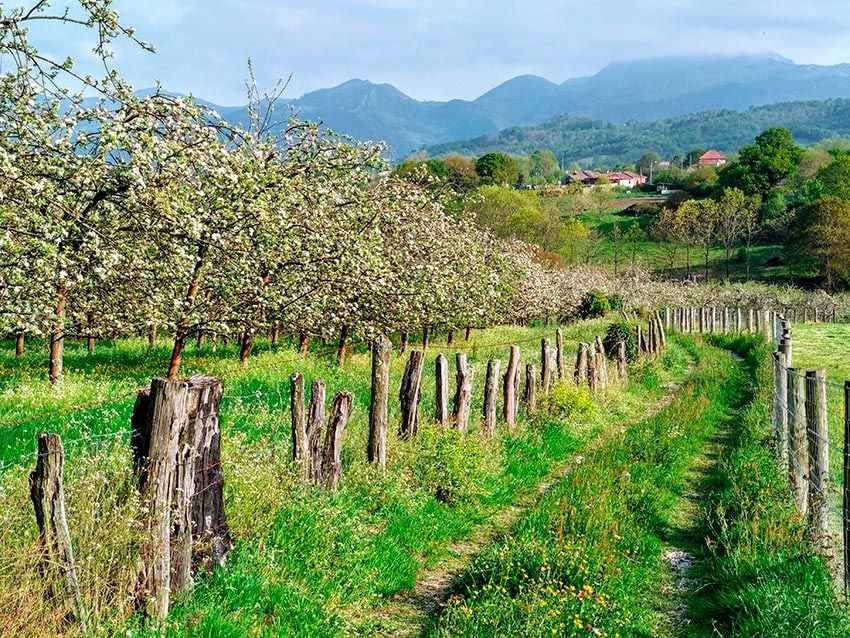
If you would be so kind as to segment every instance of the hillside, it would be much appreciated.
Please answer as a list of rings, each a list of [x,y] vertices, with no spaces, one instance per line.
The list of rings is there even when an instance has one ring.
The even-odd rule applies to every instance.
[[[606,166],[634,162],[644,151],[653,150],[665,158],[699,147],[732,152],[749,143],[764,129],[779,126],[790,129],[798,143],[809,144],[831,137],[850,135],[850,99],[832,99],[822,101],[790,102],[750,108],[742,112],[727,110],[707,111],[646,122],[635,120],[622,124],[585,117],[559,116],[539,125],[524,127],[515,127],[469,140],[435,145],[426,149],[430,155],[437,156],[451,153],[478,156],[494,150],[517,154],[528,154],[536,150],[551,150],[565,166],[575,161],[584,166]]]
[[[329,128],[362,140],[387,141],[391,158],[399,158],[418,148],[494,133],[505,128],[537,124],[560,115],[580,116],[620,123],[635,120],[651,120],[701,111],[725,109],[742,110],[754,106],[791,101],[850,97],[850,64],[832,66],[798,65],[780,55],[765,56],[717,57],[682,57],[612,63],[591,77],[572,78],[560,84],[532,75],[522,75],[504,82],[474,100],[417,101],[390,85],[354,79],[334,87],[311,92],[282,104],[300,118],[323,122]],[[247,116],[245,106],[217,108],[230,120],[243,122]]]

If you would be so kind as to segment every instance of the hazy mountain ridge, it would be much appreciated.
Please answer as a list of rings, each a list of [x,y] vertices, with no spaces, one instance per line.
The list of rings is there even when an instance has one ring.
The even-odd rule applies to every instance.
[[[317,90],[281,104],[301,118],[322,122],[329,128],[362,140],[387,141],[391,157],[399,158],[418,148],[497,132],[506,128],[540,123],[559,115],[582,116],[616,122],[656,119],[696,112],[727,109],[743,110],[753,106],[792,101],[850,97],[850,63],[832,66],[798,65],[778,55],[763,56],[676,58],[611,63],[593,76],[569,79],[560,84],[532,75],[518,76],[495,87],[474,100],[417,101],[389,84],[375,84],[365,80],[351,80],[332,88]],[[247,120],[246,107],[215,107],[229,120],[243,122]],[[279,111],[283,118],[287,111],[282,107]]]

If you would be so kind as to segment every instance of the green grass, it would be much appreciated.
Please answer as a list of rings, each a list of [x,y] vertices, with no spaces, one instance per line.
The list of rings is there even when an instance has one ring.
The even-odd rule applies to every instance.
[[[704,560],[697,576],[705,584],[690,600],[695,636],[792,636],[833,637],[849,635],[847,609],[839,603],[835,581],[825,560],[818,556],[806,538],[805,523],[795,509],[787,483],[768,440],[772,379],[769,346],[746,337],[730,338],[717,337],[716,343],[734,349],[746,357],[743,398],[739,418],[733,419],[728,454],[716,469],[704,513],[707,544]]]
[[[667,249],[649,235],[655,217],[647,215],[632,216],[624,214],[622,209],[617,208],[603,211],[591,211],[580,216],[582,223],[589,228],[595,229],[601,237],[593,262],[613,266],[616,246],[613,237],[613,223],[618,223],[623,233],[631,226],[637,224],[647,235],[645,239],[635,243],[634,258],[635,266],[648,269],[668,277],[682,279],[687,275],[687,258],[684,248],[678,249],[671,263]],[[785,265],[769,266],[767,261],[776,255],[782,256],[782,245],[760,244],[752,247],[750,254],[750,280],[774,283],[783,283],[789,280],[790,275]],[[716,245],[709,252],[708,278],[717,282],[726,278],[725,249]],[[737,248],[732,254],[729,266],[729,281],[746,281],[746,262],[739,258]],[[626,271],[632,264],[632,247],[627,241],[621,239],[618,251],[619,268]],[[690,254],[691,272],[702,279],[704,275],[704,253],[698,248],[692,248]]]
[[[695,372],[670,405],[658,414],[614,433],[601,445],[596,447],[521,520],[510,536],[480,555],[437,620],[431,634],[437,636],[662,636],[669,630],[663,610],[667,603],[662,592],[667,576],[660,556],[662,544],[670,531],[670,514],[686,486],[688,467],[714,433],[741,381],[729,356],[711,347],[675,340],[661,369],[683,364],[682,348],[687,348],[697,361]],[[634,381],[652,389],[659,386],[658,368],[647,368]]]
[[[379,610],[396,594],[413,588],[418,571],[443,557],[449,543],[466,537],[475,527],[537,485],[559,463],[582,448],[608,426],[629,423],[661,397],[668,375],[681,376],[686,359],[680,351],[670,373],[647,364],[635,370],[635,382],[626,392],[602,396],[592,419],[552,418],[542,412],[509,431],[502,426],[495,441],[484,439],[475,420],[468,436],[427,426],[433,407],[433,359],[446,345],[438,340],[428,352],[422,407],[423,435],[414,441],[390,440],[388,469],[383,477],[366,463],[369,357],[361,346],[342,369],[328,356],[298,356],[290,344],[261,348],[244,369],[235,360],[235,347],[189,351],[184,373],[203,371],[221,376],[226,384],[221,416],[226,508],[236,544],[225,569],[199,579],[194,596],[175,605],[164,632],[173,636],[307,635],[372,635],[381,625]],[[36,532],[26,487],[37,432],[58,431],[67,443],[66,494],[69,521],[90,625],[98,635],[142,634],[146,631],[132,612],[132,577],[141,533],[127,441],[133,389],[164,369],[169,351],[165,343],[149,351],[138,339],[100,345],[95,355],[87,354],[82,344],[68,343],[65,384],[61,391],[51,390],[44,377],[44,352],[31,344],[22,360],[13,359],[11,342],[0,344],[0,433],[0,633],[7,636],[26,631],[42,635],[64,631],[60,606],[48,597],[38,571]],[[288,378],[295,371],[326,380],[329,396],[342,389],[355,393],[355,408],[344,438],[342,484],[338,495],[298,486],[290,461]],[[506,358],[509,343],[519,343],[527,360],[538,360],[540,336],[554,336],[554,327],[475,330],[471,342],[454,344],[469,349],[475,380],[473,415],[480,414],[486,361],[492,357]],[[564,331],[569,363],[577,342],[604,331],[604,321],[571,325]],[[398,388],[405,358],[396,354],[392,360],[391,383]],[[37,416],[112,397],[103,405],[42,417]],[[397,402],[391,400],[390,423],[398,420]],[[450,503],[436,497],[449,487]]]

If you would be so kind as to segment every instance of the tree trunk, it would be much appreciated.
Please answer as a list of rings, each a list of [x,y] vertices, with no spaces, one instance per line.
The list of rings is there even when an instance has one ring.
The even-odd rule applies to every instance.
[[[176,379],[178,374],[182,359],[182,354],[185,344],[186,335],[184,334],[177,333],[174,342],[168,370],[167,377],[170,381]]]
[[[466,326],[465,333],[465,341],[469,341],[471,337],[471,330],[472,330],[471,326]]]
[[[239,359],[240,364],[244,365],[250,356],[253,347],[254,339],[254,328],[250,327],[242,335]]]
[[[196,349],[201,349],[203,346],[204,339],[204,335],[203,331],[199,329],[197,332],[196,339]]]
[[[430,334],[429,327],[426,323],[423,327],[422,338],[422,342],[423,350],[427,350],[429,343],[429,338]]]
[[[340,366],[344,365],[347,355],[347,350],[348,346],[347,344],[349,333],[349,325],[344,325],[341,329],[336,357],[337,361]]]
[[[20,358],[23,356],[24,350],[25,336],[23,332],[18,332],[16,335],[15,358]]]
[[[454,331],[455,330],[451,329],[447,331],[447,345],[452,345],[453,343],[453,339]]]
[[[151,325],[149,329],[148,336],[148,346],[152,348],[155,346],[157,337],[157,328],[155,325]]]
[[[306,331],[302,330],[299,333],[299,355],[305,355],[308,351],[310,338]]]
[[[401,354],[405,354],[408,346],[409,340],[409,335],[408,331],[401,331],[401,348],[400,350]]]
[[[277,345],[279,341],[280,331],[280,321],[274,321],[272,328],[271,335],[271,345]]]
[[[60,282],[56,287],[56,291],[54,311],[54,318],[50,338],[50,354],[49,377],[50,383],[55,386],[61,384],[63,375],[64,343],[64,326],[66,311],[66,287],[64,282]]]

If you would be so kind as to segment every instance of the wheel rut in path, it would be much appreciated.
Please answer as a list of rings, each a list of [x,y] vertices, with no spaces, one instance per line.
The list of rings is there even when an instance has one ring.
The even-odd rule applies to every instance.
[[[663,593],[668,602],[665,612],[667,619],[667,635],[678,637],[699,637],[716,635],[708,628],[693,623],[690,612],[689,600],[698,595],[703,585],[697,574],[699,566],[704,557],[706,532],[703,526],[702,511],[707,497],[716,486],[717,478],[716,469],[730,449],[731,430],[729,424],[739,411],[729,405],[729,411],[701,452],[694,460],[688,472],[687,481],[688,486],[673,510],[664,538],[663,559],[667,567],[668,577]],[[736,355],[731,355],[740,364],[744,360]]]
[[[543,481],[519,497],[515,503],[496,512],[484,523],[480,524],[468,537],[450,544],[446,549],[446,555],[435,564],[420,571],[413,591],[398,594],[385,605],[368,613],[373,619],[380,618],[379,627],[370,627],[371,635],[377,637],[411,637],[423,635],[440,605],[448,599],[461,576],[471,563],[474,557],[486,547],[509,535],[520,516],[556,484],[568,476],[572,468],[583,461],[585,454],[604,445],[626,425],[621,422],[609,428],[580,451],[572,455],[569,460],[556,465]],[[643,415],[628,421],[636,423],[652,417],[670,405],[679,389],[690,377],[695,365],[692,360],[684,372],[681,381],[669,384],[663,397],[649,407]]]

